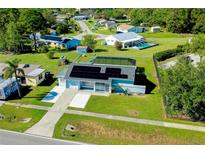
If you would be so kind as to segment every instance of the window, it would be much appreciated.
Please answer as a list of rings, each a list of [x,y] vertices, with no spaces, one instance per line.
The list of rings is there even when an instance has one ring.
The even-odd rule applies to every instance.
[[[38,78],[39,78],[40,81],[43,77],[41,73]]]

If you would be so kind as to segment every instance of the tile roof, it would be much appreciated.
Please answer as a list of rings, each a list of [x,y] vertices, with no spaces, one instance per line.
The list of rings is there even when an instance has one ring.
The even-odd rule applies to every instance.
[[[129,30],[129,29],[134,27],[134,26],[126,24],[122,24],[118,26],[119,29],[125,31],[125,30]]]

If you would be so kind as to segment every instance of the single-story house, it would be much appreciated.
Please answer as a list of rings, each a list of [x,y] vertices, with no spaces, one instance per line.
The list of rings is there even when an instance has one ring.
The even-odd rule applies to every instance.
[[[45,69],[42,69],[40,65],[28,64],[19,64],[18,68],[22,69],[24,71],[24,75],[22,74],[17,74],[18,78],[17,78],[19,82],[23,85],[32,86],[36,86],[40,84],[40,83],[44,81],[45,77]],[[8,68],[8,65],[4,63],[0,63],[0,73],[1,77],[3,77],[3,73],[6,68],[7,66]]]
[[[112,28],[116,28],[117,26],[116,22],[114,21],[108,21],[105,23],[105,27],[108,29]]]
[[[145,92],[146,87],[144,86],[134,85],[135,77],[136,66],[135,64],[131,65],[121,65],[121,60],[129,61],[129,58],[118,58],[108,57],[109,60],[109,58],[113,58],[115,62],[114,63],[110,64],[106,63],[97,63],[99,64],[93,63],[72,63],[67,70],[62,74],[58,76],[59,85],[62,86],[66,88],[70,88],[95,92],[118,93],[139,93],[144,94]],[[104,57],[104,58],[106,62],[106,57]],[[119,63],[115,63],[118,61],[119,61]]]
[[[154,26],[156,27],[151,27],[151,32],[161,32],[161,28],[158,26]]]
[[[17,74],[19,80],[22,85],[32,86],[36,86],[43,82],[45,79],[45,69],[42,69],[40,65],[28,64],[19,64],[19,68],[23,69],[25,76],[24,76],[21,74]]]
[[[13,93],[17,91],[17,83],[15,78],[14,77],[9,79],[3,79],[1,76],[0,78],[0,99],[5,100],[7,98]]]
[[[65,48],[70,49],[75,48],[80,45],[80,40],[74,38],[70,38],[57,36],[47,35],[42,36],[40,37],[40,41],[42,41],[49,45],[49,46],[54,47],[60,48],[63,49]]]
[[[122,48],[127,48],[137,46],[139,44],[144,43],[144,37],[137,34],[133,32],[129,32],[125,33],[121,33],[106,37],[105,40],[106,44],[109,45],[115,45],[116,42],[118,42],[122,43]]]
[[[87,46],[77,46],[76,51],[77,53],[84,54],[88,52],[89,50],[90,52],[90,48]]]
[[[63,14],[60,15],[59,13],[57,16],[55,16],[57,22],[61,23],[64,22],[67,17],[67,15]]]
[[[118,32],[124,32],[122,33],[129,32],[141,33],[145,32],[145,27],[141,26],[137,26],[137,27],[130,25],[126,24],[122,24],[118,26],[117,29]]]
[[[118,32],[126,33],[129,32],[135,32],[136,34],[136,27],[131,25],[126,24],[122,24],[118,26],[117,29]]]
[[[145,32],[145,27],[138,26],[137,28],[136,26],[136,31],[134,32],[138,33],[142,33]]]
[[[47,30],[49,31],[49,35],[56,36],[57,36],[57,34],[56,30],[52,29]]]
[[[99,26],[105,26],[105,25],[107,22],[107,20],[103,19],[99,19],[101,20],[97,21],[97,24],[99,24]]]

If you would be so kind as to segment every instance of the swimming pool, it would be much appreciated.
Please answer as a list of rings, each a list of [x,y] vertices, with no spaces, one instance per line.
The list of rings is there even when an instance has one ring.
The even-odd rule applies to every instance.
[[[132,47],[137,49],[140,50],[151,47],[158,45],[159,44],[149,43],[144,43],[140,44],[136,46]]]
[[[42,102],[46,102],[55,103],[64,91],[66,89],[63,87],[59,86],[55,86],[42,100]]]

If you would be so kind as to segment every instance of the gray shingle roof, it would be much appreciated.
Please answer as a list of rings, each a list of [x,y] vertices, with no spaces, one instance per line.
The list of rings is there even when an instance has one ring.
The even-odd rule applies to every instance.
[[[125,41],[135,39],[139,39],[144,38],[142,36],[135,34],[137,33],[132,32],[128,32],[126,33],[122,33],[113,35],[113,37],[114,37],[119,41]]]

